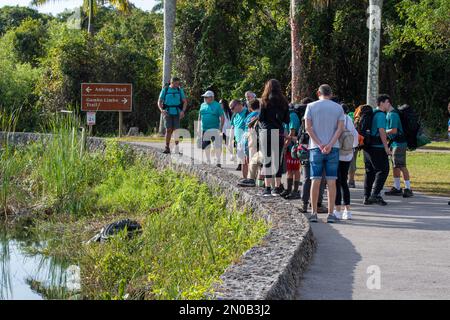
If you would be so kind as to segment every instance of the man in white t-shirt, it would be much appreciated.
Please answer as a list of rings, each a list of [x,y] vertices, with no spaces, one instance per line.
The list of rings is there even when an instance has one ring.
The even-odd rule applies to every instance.
[[[317,222],[317,206],[320,184],[324,170],[328,186],[328,213],[327,222],[332,223],[338,220],[333,214],[335,202],[337,173],[339,162],[339,138],[343,130],[345,115],[342,106],[330,100],[333,94],[331,87],[325,83],[319,87],[317,94],[320,100],[308,104],[305,114],[306,130],[310,137],[309,149],[310,153],[311,178],[312,182],[311,191],[311,202],[313,211],[309,221],[313,222]]]

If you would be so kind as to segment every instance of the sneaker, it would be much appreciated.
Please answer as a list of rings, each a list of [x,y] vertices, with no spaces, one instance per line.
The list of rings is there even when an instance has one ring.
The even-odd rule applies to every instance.
[[[222,168],[221,164],[219,163],[215,165],[217,166],[215,167]]]
[[[369,198],[369,202],[370,200],[371,202],[382,206],[386,206],[387,205],[387,201],[386,203],[381,196],[372,196]]]
[[[293,191],[289,193],[285,198],[285,199],[290,200],[296,200],[301,198],[300,192],[298,191]]]
[[[374,202],[371,201],[370,197],[364,197],[364,199],[363,204],[366,205],[372,205]]]
[[[180,149],[178,144],[176,144],[174,149],[174,153],[177,154],[181,154]]]
[[[236,169],[236,171],[241,171],[242,170],[242,166],[240,163]]]
[[[283,185],[280,185],[280,187],[277,187],[273,188],[271,192],[272,196],[280,196],[280,195],[284,190],[284,189]]]
[[[279,195],[284,198],[285,198],[292,192],[290,191],[286,189],[287,190],[285,190]]]
[[[352,220],[352,213],[350,211],[344,210],[343,214],[342,215],[342,219],[345,220]]]
[[[318,210],[317,208],[318,213],[322,213],[322,214],[324,213],[328,213],[328,208],[323,206],[318,206]]]
[[[272,196],[272,194],[270,188],[264,188],[264,190],[261,195],[261,196],[265,197]]]
[[[238,182],[238,186],[245,187],[255,187],[256,185],[255,180],[251,179],[242,179]]]
[[[309,221],[312,222],[317,223],[318,221],[318,219],[317,214],[313,214],[309,217]]]
[[[402,189],[398,189],[394,187],[392,187],[390,191],[386,191],[385,194],[387,196],[401,196],[403,192],[402,193]]]
[[[164,152],[163,150],[163,154],[170,154],[171,152],[170,153],[170,148],[169,147],[165,147]]]
[[[339,219],[335,216],[333,215],[335,214],[329,214],[327,218],[327,223],[334,223],[338,222]]]
[[[308,203],[302,202],[302,204],[300,208],[299,207],[299,212],[302,213],[307,213],[308,205]]]
[[[413,193],[411,189],[406,189],[406,187],[403,191],[403,198],[408,198],[413,196]]]
[[[342,213],[339,211],[334,210],[333,213],[333,214],[338,220],[342,219]]]
[[[353,181],[349,182],[348,183],[349,188],[356,188],[355,182]]]

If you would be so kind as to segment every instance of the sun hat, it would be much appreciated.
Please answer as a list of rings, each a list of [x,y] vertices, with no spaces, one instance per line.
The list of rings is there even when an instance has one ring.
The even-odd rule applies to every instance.
[[[209,90],[205,92],[202,96],[203,97],[214,97],[214,95],[213,91]]]

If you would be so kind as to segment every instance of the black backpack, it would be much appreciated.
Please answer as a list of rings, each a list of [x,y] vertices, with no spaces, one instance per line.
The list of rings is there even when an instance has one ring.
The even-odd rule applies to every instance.
[[[402,142],[407,142],[408,149],[417,149],[417,136],[420,129],[419,117],[412,107],[406,104],[401,106],[395,111],[399,114],[403,130],[403,135],[397,135],[395,141]]]
[[[383,111],[379,110],[375,110],[369,105],[363,105],[355,116],[355,127],[359,135],[363,137],[363,141],[359,148],[364,149],[371,145],[382,144],[381,138],[378,136],[374,136],[371,134],[373,119],[375,114]]]
[[[298,104],[292,105],[291,103],[290,108],[290,112],[295,112],[300,120],[301,122],[305,114],[307,105],[305,104]]]

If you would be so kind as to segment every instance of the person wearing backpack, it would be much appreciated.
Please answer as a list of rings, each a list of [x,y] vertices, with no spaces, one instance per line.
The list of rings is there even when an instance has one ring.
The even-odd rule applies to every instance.
[[[390,190],[385,192],[385,195],[390,196],[403,196],[404,198],[413,197],[413,192],[411,191],[410,176],[406,163],[406,152],[408,147],[407,143],[405,130],[403,128],[402,122],[398,111],[391,106],[390,107],[386,117],[387,123],[386,132],[390,141],[390,146],[392,154],[393,172],[394,185]],[[406,189],[402,190],[400,183],[400,177],[402,173]]]
[[[248,106],[249,112],[245,119],[245,124],[243,137],[241,138],[241,142],[243,145],[245,153],[245,160],[244,162],[248,168],[249,175],[248,179],[246,178],[241,179],[238,183],[238,186],[247,187],[255,187],[258,176],[258,170],[261,163],[257,154],[259,150],[258,145],[258,127],[257,122],[259,117],[260,109],[260,103],[258,99],[254,99]],[[262,180],[260,176],[258,180]]]
[[[163,153],[170,154],[170,143],[173,132],[180,127],[180,121],[185,116],[187,105],[187,100],[184,91],[180,86],[180,79],[174,76],[171,80],[169,85],[165,85],[160,92],[158,103],[158,107],[164,118],[164,122],[166,130],[165,137],[165,149]],[[175,153],[179,153],[178,140],[175,140]]]
[[[357,160],[360,149],[356,147],[354,150],[352,161],[350,165],[348,178],[348,182],[349,188],[356,188],[355,177],[356,172],[357,168]],[[350,112],[348,115],[352,118],[352,122],[355,123],[355,118],[358,113],[359,115],[359,113],[361,106],[358,106],[355,110],[354,112]]]
[[[285,130],[288,135],[285,144],[286,150],[285,156],[285,160],[287,171],[287,189],[282,192],[280,196],[286,199],[291,200],[300,199],[300,194],[299,190],[300,182],[300,160],[292,158],[291,150],[295,145],[296,140],[301,128],[301,123],[296,111],[294,110],[294,106],[291,105],[289,110],[290,112],[290,120],[289,124],[284,124]]]
[[[327,223],[334,223],[338,219],[333,215],[336,195],[336,183],[339,160],[339,151],[340,145],[338,140],[343,131],[345,116],[344,112],[341,106],[331,100],[333,93],[331,88],[328,84],[324,84],[319,87],[317,92],[319,99],[318,101],[308,104],[305,114],[306,130],[310,138],[309,146],[310,154],[311,179],[312,181],[311,192],[312,214],[309,219],[312,223],[318,221],[317,215],[318,211],[317,204],[319,195],[319,191],[323,173],[325,171],[328,188],[328,212]]]
[[[348,172],[354,156],[353,150],[358,146],[358,133],[355,128],[352,118],[348,115],[349,109],[347,105],[343,104],[342,107],[346,115],[344,122],[344,130],[339,140],[340,142],[340,148],[338,172],[338,177],[336,181],[336,195],[334,215],[339,219],[347,220],[351,220],[352,216],[350,208],[350,191],[348,183]],[[344,203],[344,211],[341,213],[342,199]]]
[[[378,204],[383,206],[387,205],[380,194],[383,189],[389,173],[389,161],[388,157],[392,155],[388,145],[386,131],[386,113],[391,107],[390,97],[385,94],[380,94],[377,99],[377,108],[371,112],[365,112],[372,107],[365,105],[361,107],[361,117],[356,119],[358,132],[363,138],[363,152],[365,168],[364,189],[364,205]],[[370,128],[367,128],[367,123]]]

